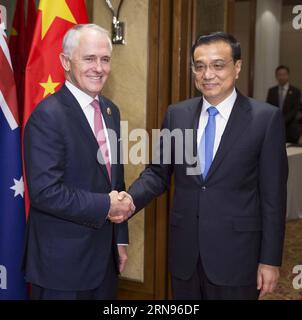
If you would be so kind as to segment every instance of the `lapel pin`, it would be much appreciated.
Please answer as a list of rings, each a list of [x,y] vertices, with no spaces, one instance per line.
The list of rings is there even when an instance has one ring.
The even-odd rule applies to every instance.
[[[107,108],[107,114],[110,115],[111,115],[111,110],[108,106]]]

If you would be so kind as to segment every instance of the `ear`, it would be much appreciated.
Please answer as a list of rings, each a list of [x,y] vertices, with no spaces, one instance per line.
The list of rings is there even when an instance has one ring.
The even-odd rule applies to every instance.
[[[239,74],[241,70],[242,64],[242,60],[237,60],[235,64],[235,69],[236,75],[235,79],[238,79],[239,78]]]
[[[70,71],[70,61],[69,57],[64,54],[65,53],[60,53],[59,56],[62,66],[66,72]]]

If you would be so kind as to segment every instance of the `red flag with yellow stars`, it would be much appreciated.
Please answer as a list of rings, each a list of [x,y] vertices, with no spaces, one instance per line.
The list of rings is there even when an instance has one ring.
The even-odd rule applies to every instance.
[[[15,13],[12,25],[11,35],[9,41],[9,47],[11,55],[12,64],[14,71],[15,81],[17,89],[18,88],[22,87],[22,79],[24,71],[26,57],[25,56],[25,5],[24,0],[19,0],[16,4]],[[19,93],[19,88],[17,93]],[[19,103],[20,105],[20,100]]]
[[[14,18],[12,26],[12,29],[9,41],[9,47],[11,55],[12,62],[17,90],[17,94],[19,110],[19,114],[21,122],[23,118],[24,104],[24,93],[25,69],[29,53],[31,42],[33,36],[36,17],[36,11],[35,0],[27,0],[27,10],[25,7],[25,0],[18,0],[16,3]]]
[[[36,7],[35,0],[27,0],[27,15],[25,31],[27,40],[25,46],[26,56],[27,54],[26,59],[27,59],[29,54],[35,27],[36,19],[37,15],[37,11]]]
[[[87,12],[84,0],[40,0],[38,10],[35,28],[29,56],[25,72],[25,99],[22,125],[23,131],[27,121],[31,113],[37,104],[44,98],[58,90],[64,82],[64,72],[59,59],[59,55],[62,50],[62,41],[66,32],[75,25],[88,22]],[[29,204],[28,193],[25,189],[25,196],[26,212],[28,213]]]
[[[42,99],[58,90],[64,82],[64,73],[59,58],[59,54],[62,50],[62,42],[65,32],[76,24],[87,23],[88,19],[84,0],[40,0],[33,39],[27,64],[25,74],[25,103],[23,117],[23,129],[29,117],[34,108]]]

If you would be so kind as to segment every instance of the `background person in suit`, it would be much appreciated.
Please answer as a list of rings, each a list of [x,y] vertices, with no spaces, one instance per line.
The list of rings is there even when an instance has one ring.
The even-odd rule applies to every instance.
[[[196,88],[203,94],[202,98],[198,97],[169,106],[162,127],[162,132],[171,132],[176,129],[181,130],[184,138],[186,130],[193,129],[194,156],[199,157],[200,173],[193,175],[188,173],[192,166],[184,154],[182,164],[175,160],[183,144],[185,152],[192,146],[192,140],[182,143],[171,138],[171,149],[166,152],[163,138],[158,146],[162,161],[158,164],[153,163],[146,168],[128,190],[133,200],[137,210],[139,210],[169,187],[171,176],[174,172],[175,185],[173,205],[170,217],[169,252],[169,266],[172,276],[172,289],[174,299],[257,299],[260,291],[261,295],[273,291],[277,283],[282,256],[285,222],[287,165],[283,120],[280,110],[267,104],[243,96],[234,87],[241,68],[241,52],[240,45],[232,35],[221,32],[199,37],[192,49],[193,67]],[[163,159],[165,152],[171,159],[170,163],[166,163]],[[121,193],[120,197],[127,197],[126,193]]]
[[[119,163],[120,117],[118,108],[109,100],[99,95],[109,75],[112,45],[107,31],[94,24],[76,26],[67,32],[63,41],[63,50],[60,57],[65,72],[66,82],[59,91],[43,100],[35,109],[26,125],[24,145],[25,151],[25,165],[30,201],[30,210],[27,228],[25,253],[23,262],[27,281],[32,283],[32,299],[114,299],[116,295],[118,273],[124,269],[127,255],[124,244],[128,244],[128,228],[126,222],[115,226],[110,220],[121,223],[135,210],[128,197],[119,202],[117,192],[125,189],[123,165]],[[112,143],[109,131],[116,133],[117,146]]]
[[[283,65],[276,67],[275,74],[278,85],[273,87],[268,90],[267,98],[266,101],[271,104],[280,108],[283,114],[286,132],[286,142],[297,143],[300,135],[298,125],[296,122],[296,118],[299,110],[301,106],[301,93],[299,89],[289,84],[289,77],[290,71],[288,67]]]

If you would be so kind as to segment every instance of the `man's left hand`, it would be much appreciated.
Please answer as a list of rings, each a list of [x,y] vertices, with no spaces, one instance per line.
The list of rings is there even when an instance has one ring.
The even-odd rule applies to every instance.
[[[119,272],[122,273],[124,271],[128,257],[127,252],[127,246],[123,245],[118,245],[119,262]]]
[[[279,272],[279,268],[280,267],[263,264],[259,264],[258,268],[257,283],[257,289],[260,290],[260,296],[258,297],[262,297],[267,293],[272,293],[274,290],[277,284],[280,275]]]

